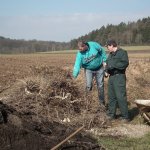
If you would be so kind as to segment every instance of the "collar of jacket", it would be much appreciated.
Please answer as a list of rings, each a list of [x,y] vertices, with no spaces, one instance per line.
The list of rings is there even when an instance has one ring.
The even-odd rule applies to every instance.
[[[118,49],[114,52],[111,52],[111,55],[115,56],[120,49]]]

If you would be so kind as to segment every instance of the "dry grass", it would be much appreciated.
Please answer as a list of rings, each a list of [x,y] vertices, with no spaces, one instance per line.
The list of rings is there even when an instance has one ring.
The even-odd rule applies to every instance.
[[[75,58],[75,55],[67,54],[37,54],[35,55],[14,55],[0,56],[1,69],[0,76],[0,100],[17,111],[18,115],[23,115],[26,120],[27,118],[28,123],[34,121],[42,128],[39,130],[45,130],[45,126],[43,129],[42,123],[46,121],[51,122],[57,122],[61,125],[67,126],[78,127],[84,124],[86,129],[94,129],[99,128],[100,132],[96,131],[99,136],[104,136],[109,135],[117,137],[124,136],[132,137],[133,136],[139,137],[149,131],[149,127],[145,126],[143,120],[139,123],[135,120],[140,114],[133,115],[133,119],[130,123],[130,125],[122,125],[121,127],[119,122],[116,128],[106,120],[106,111],[100,108],[100,112],[96,110],[100,107],[98,105],[98,101],[96,85],[94,85],[93,90],[88,96],[84,95],[84,74],[82,69],[79,76],[77,80],[72,79],[72,70]],[[150,60],[141,58],[140,59],[130,58],[130,65],[127,71],[127,90],[128,100],[130,104],[130,109],[134,110],[137,106],[133,103],[135,99],[149,99],[150,97],[149,89],[150,85]],[[23,125],[22,119],[14,117],[13,116],[14,120],[19,120],[19,126]],[[105,88],[106,100],[107,98],[107,79],[105,79]],[[136,132],[141,130],[144,132]],[[108,128],[109,125],[112,128]],[[102,133],[102,128],[104,129]]]

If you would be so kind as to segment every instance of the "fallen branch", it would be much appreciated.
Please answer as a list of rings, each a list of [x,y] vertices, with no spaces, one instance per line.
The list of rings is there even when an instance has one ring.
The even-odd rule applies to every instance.
[[[71,101],[69,102],[71,103],[80,102],[84,100],[77,100],[79,99]]]
[[[78,129],[65,139],[57,145],[52,148],[51,150],[55,150],[67,141],[81,130],[84,128],[84,125]]]

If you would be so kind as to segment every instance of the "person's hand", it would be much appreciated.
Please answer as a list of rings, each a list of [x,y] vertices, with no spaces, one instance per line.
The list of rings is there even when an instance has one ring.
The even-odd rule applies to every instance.
[[[107,78],[108,77],[108,73],[106,72],[104,72],[104,77]]]
[[[76,80],[78,78],[72,75],[72,79]]]
[[[106,64],[107,66],[106,62],[103,62],[103,67],[106,68]]]

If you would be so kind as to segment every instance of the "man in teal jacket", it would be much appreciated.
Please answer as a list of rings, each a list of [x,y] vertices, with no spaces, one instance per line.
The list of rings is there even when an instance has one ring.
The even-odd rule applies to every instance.
[[[78,42],[78,46],[79,50],[76,56],[76,60],[74,66],[73,73],[73,77],[76,79],[80,71],[81,67],[85,69],[86,85],[86,89],[87,91],[91,91],[92,89],[92,83],[94,76],[96,79],[96,80],[98,91],[99,100],[100,104],[105,104],[104,97],[104,69],[103,65],[107,64],[106,63],[106,54],[104,48],[99,44],[96,42],[91,41],[87,42]]]
[[[106,45],[110,53],[107,59],[106,64],[107,62],[106,69],[107,73],[109,74],[108,87],[109,108],[109,110],[108,114],[110,119],[115,119],[117,106],[119,106],[121,112],[122,118],[124,122],[128,122],[129,121],[128,110],[127,102],[126,89],[126,78],[125,71],[129,64],[128,55],[126,51],[120,48],[118,48],[117,43],[113,40],[109,40]]]

